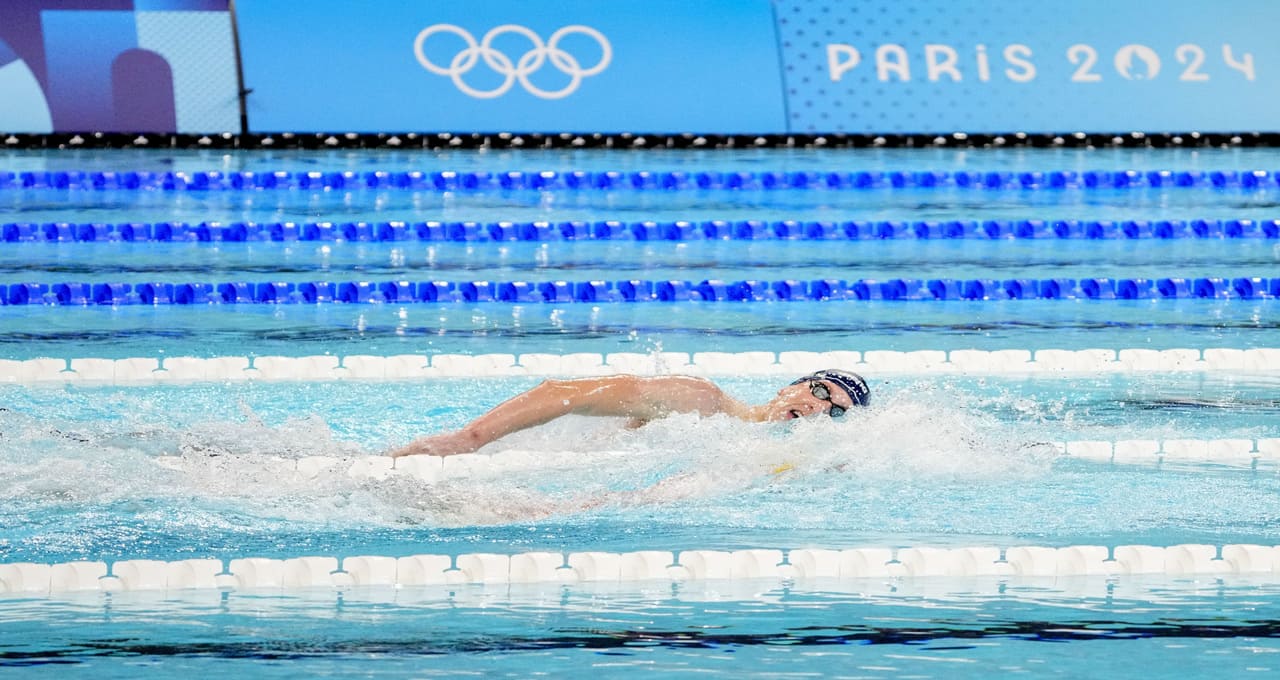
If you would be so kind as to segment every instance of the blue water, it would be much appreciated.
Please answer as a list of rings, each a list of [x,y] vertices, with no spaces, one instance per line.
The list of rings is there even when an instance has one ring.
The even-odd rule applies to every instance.
[[[852,242],[803,241],[782,248],[772,241],[697,241],[688,243],[580,242],[541,244],[520,242],[496,244],[422,243],[220,243],[215,245],[192,243],[32,243],[6,246],[0,262],[0,284],[25,282],[37,276],[56,276],[58,281],[106,280],[124,283],[263,280],[290,282],[364,280],[556,281],[561,280],[687,279],[713,273],[724,280],[761,279],[1012,278],[1030,273],[1047,277],[1158,278],[1176,273],[1180,278],[1256,276],[1274,270],[1277,243],[1255,240],[1183,240],[1122,241],[1105,247],[1090,241],[1056,241],[1051,249],[1039,242],[928,241]]]
[[[901,219],[1023,219],[1080,219],[1103,214],[1109,219],[1188,219],[1203,218],[1276,219],[1275,202],[1280,189],[1271,187],[1215,189],[1211,188],[1048,190],[1040,191],[906,188],[889,191],[843,190],[687,190],[678,192],[617,190],[612,192],[579,190],[549,194],[530,190],[455,192],[403,190],[300,191],[296,190],[181,192],[152,191],[8,190],[0,192],[0,202],[16,221],[188,221],[375,221],[379,220],[508,221],[607,219],[758,219],[762,220]],[[124,202],[130,207],[126,216],[114,211]]]
[[[1186,373],[1065,376],[871,376],[875,405],[840,422],[802,422],[786,427],[675,417],[632,432],[611,421],[568,419],[487,447],[538,452],[546,467],[430,485],[402,478],[380,483],[331,472],[308,478],[281,472],[279,458],[370,456],[420,435],[459,426],[537,380],[518,378],[378,382],[210,383],[133,387],[0,385],[0,422],[0,562],[375,555],[825,547],[1280,543],[1280,478],[1275,462],[1104,464],[1065,457],[1050,443],[1076,440],[1280,438],[1276,373]],[[1274,580],[1227,577],[1033,585],[944,580],[936,584],[644,584],[626,587],[472,588],[304,593],[142,593],[3,600],[0,663],[7,671],[57,664],[100,677],[129,676],[158,664],[169,677],[229,667],[259,676],[307,673],[422,675],[463,672],[526,676],[533,672],[773,675],[786,672],[880,676],[964,677],[1003,671],[1072,676],[1164,671],[1227,676],[1276,670]],[[619,352],[1280,347],[1275,299],[874,302],[431,304],[0,307],[0,359]],[[1280,248],[1271,240],[1126,241],[405,243],[0,243],[0,282],[659,279],[970,278],[1277,276]],[[320,192],[4,191],[5,221],[695,220],[1274,219],[1278,189],[1179,189],[1114,191],[830,191]],[[1276,169],[1280,155],[1270,150],[930,150],[699,152],[89,152],[0,154],[4,170],[329,170]],[[781,385],[778,379],[743,377],[719,381],[741,400],[764,401]]]
[[[1208,677],[1269,676],[1277,670],[1275,584],[1242,582],[1233,586],[1201,587],[1182,581],[1149,578],[1119,589],[1106,586],[1074,590],[1075,583],[995,590],[984,583],[942,601],[928,591],[877,586],[856,594],[814,586],[760,589],[691,585],[636,590],[601,587],[570,590],[530,587],[351,591],[336,601],[332,595],[253,596],[207,593],[158,598],[135,594],[114,598],[108,607],[93,598],[7,602],[8,632],[47,643],[7,645],[6,673],[48,670],[40,664],[95,677],[128,677],[142,672],[178,675],[214,669],[271,678],[313,673],[399,677],[471,674],[499,677],[578,674],[585,670],[608,677],[641,674],[659,677],[726,675],[770,677],[797,673],[865,677],[989,678],[992,672],[1035,677],[1080,677],[1082,672],[1130,677],[1146,673]]]

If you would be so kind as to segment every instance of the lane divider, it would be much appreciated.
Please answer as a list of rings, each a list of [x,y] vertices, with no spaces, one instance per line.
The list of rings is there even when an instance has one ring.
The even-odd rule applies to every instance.
[[[221,559],[86,561],[53,564],[25,563],[0,564],[0,596],[25,597],[80,592],[176,591],[192,589],[278,591],[300,589],[345,589],[364,586],[403,587],[438,585],[502,585],[524,583],[566,584],[721,581],[790,582],[880,579],[903,580],[989,577],[1014,582],[1028,578],[1033,583],[1065,577],[1121,578],[1146,575],[1250,575],[1250,582],[1280,578],[1280,546],[1249,544],[1181,544],[1164,547],[1147,545],[1043,547],[1031,546],[941,548],[933,547],[868,547],[841,549],[655,550],[628,552],[555,552],[436,554],[401,556],[311,556],[282,559],[256,557]]]
[[[1275,239],[1280,237],[1280,220],[1218,219],[1185,220],[983,220],[921,221],[863,220],[830,221],[762,220],[493,222],[388,221],[380,222],[198,222],[119,223],[13,222],[0,224],[0,242],[18,243],[41,242],[74,243],[108,242],[255,242],[332,241],[385,242],[481,242],[772,240],[1024,240]]]
[[[350,477],[380,480],[392,477],[408,477],[429,485],[445,481],[488,477],[509,478],[523,472],[574,466],[581,459],[576,452],[505,450],[491,454],[463,454],[448,456],[417,455],[393,459],[385,456],[339,457],[315,456],[293,459],[270,456],[255,457],[257,464],[266,466],[276,475],[294,474],[304,479],[314,479],[323,475],[344,474]],[[1157,465],[1185,463],[1211,463],[1248,469],[1273,468],[1280,464],[1280,438],[1234,439],[1096,440],[1077,440],[1052,443],[1061,454],[1074,459],[1118,465]],[[155,459],[158,466],[181,471],[185,463],[181,456],[163,456]],[[625,456],[626,452],[616,452],[610,455]]]
[[[391,380],[486,377],[579,377],[627,373],[643,375],[682,374],[705,376],[798,376],[834,366],[871,375],[1015,375],[1044,376],[1154,372],[1231,372],[1268,373],[1280,371],[1280,348],[1122,349],[1092,349],[922,350],[905,352],[886,350],[816,352],[801,351],[696,352],[530,354],[412,354],[388,356],[362,355],[167,357],[95,358],[42,358],[0,361],[0,384],[33,385],[91,384],[134,385],[173,382]]]
[[[572,451],[561,452],[505,450],[490,454],[471,453],[448,456],[417,455],[394,459],[383,456],[336,457],[312,456],[294,459],[271,456],[240,456],[240,465],[268,468],[275,476],[295,475],[301,479],[311,480],[324,476],[342,475],[359,479],[383,480],[394,477],[411,479],[426,484],[467,479],[500,478],[509,479],[530,471],[572,467],[580,463],[579,453]],[[1051,443],[1061,454],[1069,458],[1112,465],[1158,466],[1180,464],[1212,464],[1250,470],[1275,469],[1280,463],[1280,438],[1232,439],[1082,440]],[[155,459],[156,465],[181,472],[186,464],[182,456],[162,456]],[[596,452],[605,455],[627,456],[627,452]]]
[[[70,171],[0,171],[0,189],[216,191],[223,190],[428,190],[433,191],[552,190],[685,190],[936,189],[1021,190],[1187,188],[1246,189],[1274,189],[1279,185],[1280,171],[1252,170],[1219,170],[1017,171],[631,171],[543,171],[471,172],[439,171],[205,171],[181,172],[123,171]]]
[[[550,303],[741,302],[869,300],[874,301],[931,301],[1232,299],[1254,300],[1280,298],[1280,277],[1189,277],[1121,278],[1093,277],[1037,279],[911,279],[727,280],[511,281],[456,281],[234,282],[143,283],[31,282],[0,285],[0,304],[72,306],[274,304]]]

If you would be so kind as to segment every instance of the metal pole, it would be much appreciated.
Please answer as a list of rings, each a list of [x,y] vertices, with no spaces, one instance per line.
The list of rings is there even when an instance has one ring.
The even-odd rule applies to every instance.
[[[253,90],[245,88],[244,77],[235,7],[235,0],[228,0],[228,10],[230,17],[237,76],[239,112],[240,116],[240,135],[247,135],[249,131],[247,113],[247,97]]]

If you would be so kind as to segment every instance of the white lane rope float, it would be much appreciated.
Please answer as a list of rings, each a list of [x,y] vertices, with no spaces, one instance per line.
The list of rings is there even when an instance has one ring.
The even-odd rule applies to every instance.
[[[32,385],[77,383],[127,385],[171,382],[389,380],[444,378],[545,376],[578,377],[626,373],[646,375],[681,374],[708,376],[795,376],[834,366],[873,375],[1013,375],[1048,376],[1108,373],[1259,372],[1280,371],[1280,348],[1139,349],[1093,349],[920,350],[907,352],[884,350],[812,352],[801,351],[696,352],[529,354],[410,354],[386,356],[360,355],[167,357],[93,358],[41,358],[0,361],[0,384]]]
[[[820,548],[606,552],[556,552],[432,554],[401,556],[368,555],[222,559],[79,561],[50,564],[28,562],[0,564],[0,597],[31,597],[90,592],[218,590],[291,591],[306,589],[347,590],[364,586],[391,587],[532,584],[652,584],[711,581],[781,586],[822,578],[824,586],[862,591],[877,583],[935,580],[942,585],[959,585],[969,592],[976,579],[985,578],[999,584],[1039,585],[1066,577],[1086,577],[1104,581],[1136,576],[1249,577],[1249,583],[1280,583],[1280,546],[1253,544],[1183,544],[1167,546],[1135,545],[1081,545],[1062,547],[1026,546]]]

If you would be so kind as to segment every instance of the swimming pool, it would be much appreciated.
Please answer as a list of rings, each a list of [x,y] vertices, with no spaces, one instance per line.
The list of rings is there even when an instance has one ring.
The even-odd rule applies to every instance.
[[[0,491],[5,494],[0,549],[5,665],[16,669],[65,662],[107,676],[162,662],[170,673],[242,665],[258,675],[335,672],[530,674],[534,672],[987,675],[992,669],[1072,675],[1142,668],[1229,674],[1273,670],[1278,489],[1276,270],[1276,153],[1260,149],[1014,149],[651,151],[7,152],[3,161],[0,335]],[[636,430],[571,418],[467,456],[390,467],[379,452],[423,433],[455,427],[545,376],[633,371],[707,374],[740,398],[761,401],[796,375],[833,363],[864,372],[872,382],[875,407],[843,421],[764,426],[676,417]]]

